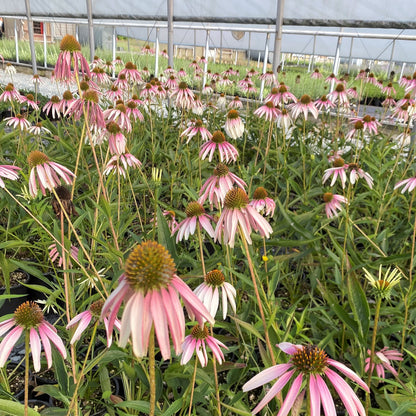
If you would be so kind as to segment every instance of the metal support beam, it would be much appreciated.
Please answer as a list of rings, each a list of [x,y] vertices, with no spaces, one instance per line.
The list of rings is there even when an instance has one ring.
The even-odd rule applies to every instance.
[[[209,30],[207,30],[206,32],[206,36],[205,53],[204,51],[205,56],[204,71],[202,88],[204,88],[206,84],[207,74],[208,57],[209,53]]]
[[[116,58],[116,43],[117,39],[116,32],[116,28],[117,27],[113,26],[112,41],[112,61],[114,62]],[[115,76],[115,68],[113,64],[112,75],[113,79]]]
[[[314,35],[313,42],[313,49],[312,54],[310,58],[309,64],[308,71],[309,72],[313,71],[315,57],[316,43],[316,35]]]
[[[353,44],[354,38],[351,38],[350,48],[349,55],[347,71],[349,74],[350,70],[352,58],[352,56]]]
[[[194,32],[194,37],[193,52],[193,59],[196,60],[196,45],[197,47],[196,42],[197,44],[196,39],[196,30],[192,31]]]
[[[222,57],[223,41],[223,32],[224,31],[220,30],[220,53],[219,62],[221,65],[222,61]]]
[[[36,52],[35,47],[34,40],[34,36],[33,21],[31,16],[30,5],[30,0],[25,0],[26,13],[28,26],[29,39],[31,55],[31,58],[33,74],[37,74]]]
[[[94,29],[93,25],[92,10],[92,0],[86,0],[87,2],[87,9],[88,21],[89,37],[90,57],[90,62],[93,62],[95,53]]]
[[[393,40],[392,43],[392,45],[390,57],[389,61],[386,75],[389,77],[391,70],[393,59],[394,52],[395,46],[395,40]]]
[[[403,62],[402,65],[400,76],[400,80],[403,76],[404,72],[406,64],[407,63]]]
[[[277,11],[276,15],[275,36],[274,48],[273,61],[272,70],[275,75],[278,67],[280,63],[281,48],[282,34],[283,17],[284,7],[284,0],[277,0]]]
[[[268,33],[267,32],[266,37],[265,45],[264,56],[263,67],[262,74],[265,74],[267,69],[267,65],[269,50],[269,42],[270,34]],[[264,83],[264,79],[261,81],[260,94],[260,101],[264,100],[263,99]]]
[[[16,59],[16,63],[19,63],[19,53],[18,36],[17,23],[17,19],[15,19],[14,22],[14,29],[15,45]]]
[[[157,77],[158,77],[159,65],[159,29],[158,27],[156,30],[155,50],[155,65],[154,76]]]
[[[167,7],[168,29],[168,65],[172,68],[174,67],[173,60],[174,51],[173,50],[173,34],[174,36],[173,29],[173,0],[167,0]]]
[[[333,71],[332,69],[333,74],[337,75],[339,71],[340,61],[340,48],[342,41],[342,36],[338,36],[337,46],[336,49],[335,53],[333,67]],[[331,87],[330,91],[332,92],[333,91],[335,86],[335,82],[333,80],[331,83]],[[340,31],[341,33],[343,30],[343,28],[341,28]]]
[[[44,60],[44,67],[47,68],[47,42],[45,26],[44,25],[43,36],[43,42]]]
[[[251,32],[249,32],[248,35],[248,50],[247,54],[248,60],[248,64],[250,63],[251,57]]]

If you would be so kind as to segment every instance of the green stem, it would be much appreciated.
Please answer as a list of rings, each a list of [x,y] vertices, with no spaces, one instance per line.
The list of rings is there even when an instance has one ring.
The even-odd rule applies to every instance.
[[[190,416],[192,411],[192,407],[194,391],[195,387],[196,376],[197,366],[197,358],[195,358],[194,373],[193,371],[192,383],[191,394],[189,407],[188,416]]]
[[[152,327],[149,338],[149,374],[150,396],[150,405],[149,416],[155,416],[156,398],[156,384],[155,361],[155,336],[154,327],[152,324]]]
[[[202,238],[199,224],[197,224],[196,229],[197,227],[197,232],[198,236],[200,253],[202,269],[203,271],[203,275],[205,278],[206,273],[206,269],[205,266],[203,249]]]
[[[28,416],[28,403],[29,383],[29,355],[30,347],[29,343],[30,339],[29,330],[26,330],[25,333],[25,377],[24,398],[24,416]]]
[[[372,338],[370,354],[369,372],[368,377],[367,384],[371,393],[372,366],[374,365],[375,348],[377,334],[377,330],[380,312],[381,304],[381,298],[377,299],[375,314],[374,319],[374,324]],[[366,413],[368,416],[368,412],[370,404],[370,393],[366,393],[366,405],[365,407]]]

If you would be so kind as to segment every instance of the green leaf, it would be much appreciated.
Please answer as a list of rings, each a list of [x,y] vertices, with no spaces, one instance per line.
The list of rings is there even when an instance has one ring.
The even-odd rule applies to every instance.
[[[149,402],[136,400],[137,401],[131,400],[133,401],[124,401],[119,403],[114,406],[124,408],[129,408],[133,410],[137,410],[143,412],[147,414],[150,412],[150,406]],[[157,415],[161,415],[161,414],[160,410],[156,408],[155,410],[155,414]]]
[[[69,378],[68,374],[66,370],[66,366],[62,356],[55,348],[52,348],[53,367],[54,366],[58,384],[62,393],[67,396],[71,395],[70,394],[69,387]]]
[[[163,214],[160,207],[158,205],[157,210],[157,222],[158,242],[166,247],[170,253],[176,265],[179,263],[176,250],[176,246],[174,241],[171,235],[171,232],[167,223],[166,219]]]
[[[347,278],[348,292],[348,296],[350,304],[361,332],[363,339],[366,339],[368,334],[370,322],[370,311],[367,299],[363,289],[362,289],[361,285],[356,276],[352,273],[350,273]]]
[[[0,399],[0,414],[15,416],[24,416],[25,414],[25,409],[24,405],[18,402],[9,401],[9,400]],[[38,412],[30,408],[28,410],[28,416],[39,416]]]
[[[264,342],[266,342],[265,341],[263,337],[259,331],[252,325],[237,318],[232,316],[229,317],[232,319],[239,325],[251,333],[256,337]]]
[[[182,408],[183,402],[183,398],[180,398],[173,403],[169,405],[168,409],[161,415],[163,416],[171,416],[176,414]]]

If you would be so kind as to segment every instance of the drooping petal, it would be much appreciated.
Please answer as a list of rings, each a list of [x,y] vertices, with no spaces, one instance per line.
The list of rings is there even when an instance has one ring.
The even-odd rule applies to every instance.
[[[152,293],[150,306],[151,312],[153,319],[155,331],[161,353],[164,360],[169,359],[171,355],[170,350],[170,345],[167,319],[163,302],[159,292],[155,289]]]
[[[325,416],[336,416],[336,410],[334,402],[330,392],[326,384],[320,375],[316,375],[317,386],[320,394],[323,409],[324,409]]]
[[[365,382],[361,380],[361,379],[355,372],[351,370],[343,364],[339,362],[332,359],[328,359],[328,364],[332,365],[349,378],[354,381],[360,386],[367,392],[369,393],[370,392],[369,388]]]
[[[277,416],[287,416],[287,415],[291,409],[299,393],[301,387],[303,376],[302,372],[301,374],[300,374],[296,377],[291,386],[286,396],[282,406]]]
[[[38,334],[36,330],[37,329],[31,328],[30,331],[30,345],[34,367],[34,372],[39,372],[41,368],[40,356],[41,354],[41,342]]]
[[[4,367],[5,364],[14,346],[18,341],[23,331],[23,327],[19,326],[17,326],[11,330],[4,338],[0,344],[0,367]]]
[[[271,367],[262,371],[247,382],[243,385],[242,390],[246,392],[268,383],[273,380],[281,376],[289,370],[293,366],[290,362],[286,364],[279,364]]]
[[[320,395],[315,376],[311,373],[309,381],[310,403],[310,408],[311,416],[320,416]]]

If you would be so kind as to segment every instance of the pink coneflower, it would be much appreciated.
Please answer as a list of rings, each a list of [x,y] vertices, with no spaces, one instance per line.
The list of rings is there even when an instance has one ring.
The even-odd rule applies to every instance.
[[[61,51],[57,59],[54,71],[56,81],[70,82],[74,80],[74,74],[82,74],[91,77],[88,63],[81,52],[81,44],[71,35],[65,35],[60,44],[60,49]],[[71,64],[73,67],[73,73],[71,69]]]
[[[146,83],[143,88],[140,92],[140,98],[142,98],[144,100],[149,100],[149,101],[155,96],[156,92],[156,86],[151,83]]]
[[[116,57],[112,62],[113,65],[116,66],[124,66],[124,62],[121,58],[120,56],[116,56]]]
[[[229,349],[224,344],[212,336],[209,335],[209,331],[206,325],[202,326],[196,325],[192,330],[190,335],[186,337],[182,345],[182,355],[180,363],[184,365],[188,363],[192,357],[193,353],[195,352],[199,360],[202,367],[205,367],[208,363],[208,358],[206,348],[207,345],[211,350],[217,361],[221,365],[224,360],[224,356],[221,348]]]
[[[346,172],[348,168],[348,164],[345,163],[344,159],[340,158],[337,158],[333,163],[333,167],[325,170],[322,181],[323,185],[332,175],[332,178],[330,186],[334,185],[338,177],[340,178],[343,190],[345,186],[347,178]]]
[[[116,83],[113,83],[109,90],[108,89],[105,93],[105,96],[112,102],[122,99],[123,97],[124,92],[123,91]]]
[[[229,102],[228,107],[230,109],[241,109],[243,106],[243,104],[240,99],[239,96],[236,96]]]
[[[314,79],[322,79],[323,77],[323,76],[320,72],[318,68],[316,68],[311,74],[311,78]]]
[[[4,72],[8,75],[12,76],[17,73],[16,67],[10,63],[7,63]]]
[[[168,59],[168,57],[169,57],[166,49],[162,49],[164,50],[161,50],[160,55],[165,58]]]
[[[205,108],[205,106],[198,95],[194,95],[194,100],[192,108],[192,112],[197,115],[200,116],[202,115]]]
[[[137,169],[137,168],[141,168],[142,164],[136,157],[129,153],[123,153],[117,154],[111,157],[105,168],[103,172],[104,175],[108,175],[112,172],[117,172],[125,178],[126,177],[126,173],[129,167]]]
[[[289,107],[292,113],[292,118],[295,119],[301,114],[303,114],[305,119],[306,120],[307,120],[308,112],[310,112],[315,119],[318,117],[319,113],[318,109],[315,106],[310,96],[306,94],[302,95],[302,96],[298,102],[290,104]]]
[[[125,75],[127,81],[133,83],[138,83],[142,81],[142,79],[140,73],[137,69],[137,66],[131,62],[127,62],[124,69],[122,69],[119,73],[119,78],[121,74],[122,75]]]
[[[382,93],[383,93],[389,96],[392,96],[396,94],[396,90],[394,88],[392,83],[390,81],[386,86],[382,88]]]
[[[369,387],[360,379],[358,375],[343,364],[328,357],[326,353],[318,347],[310,345],[304,346],[284,342],[277,345],[283,352],[291,356],[289,363],[276,365],[257,374],[243,386],[243,391],[246,392],[265,384],[276,378],[279,378],[251,413],[256,414],[262,409],[288,384],[290,380],[294,378],[280,409],[278,416],[286,416],[297,400],[302,399],[308,387],[308,407],[311,416],[321,416],[321,403],[326,416],[336,415],[335,404],[325,380],[330,382],[340,397],[349,416],[366,415],[365,410],[359,399],[347,382],[328,366],[332,366],[357,384],[369,394]]]
[[[409,106],[408,104],[404,104],[400,106],[399,107],[398,102],[392,112],[392,115],[398,119],[401,120],[406,123],[408,121],[409,117]]]
[[[365,83],[368,83],[373,85],[379,88],[381,88],[381,86],[377,79],[376,78],[373,73],[369,73],[367,77],[364,80]]]
[[[201,70],[201,69],[198,64],[196,60],[193,60],[189,65],[188,67],[195,70],[196,71]]]
[[[348,132],[345,137],[346,140],[350,140],[357,135],[361,135],[363,133],[364,129],[364,123],[360,120],[358,120],[354,122],[354,126],[353,129]]]
[[[108,317],[108,331],[112,332],[116,317],[122,303],[125,302],[121,323],[119,346],[123,348],[127,345],[128,340],[131,334],[133,351],[136,357],[143,357],[147,354],[150,332],[153,325],[162,356],[165,361],[171,357],[171,351],[169,337],[170,332],[176,354],[181,352],[185,329],[185,321],[183,309],[179,299],[180,294],[188,311],[194,314],[200,325],[204,319],[212,324],[214,320],[205,307],[193,292],[176,274],[176,267],[171,256],[165,247],[155,241],[146,241],[136,246],[127,259],[124,272],[119,279],[119,284],[117,288],[109,297],[103,307],[101,317]]]
[[[37,104],[34,100],[34,96],[32,94],[28,94],[25,96],[21,96],[21,103],[26,105],[34,110],[39,110],[39,108]]]
[[[31,123],[22,115],[21,114],[17,114],[14,116],[8,117],[3,120],[6,121],[6,126],[9,126],[14,128],[15,129],[19,128],[21,131],[26,130],[27,130],[31,127]]]
[[[22,97],[18,90],[17,91],[12,83],[10,83],[5,86],[3,93],[0,96],[0,102],[11,102],[15,101],[20,102]]]
[[[247,70],[247,76],[251,78],[256,76],[260,73],[253,68],[249,69],[251,70]]]
[[[359,95],[357,91],[356,87],[351,87],[346,90],[347,94],[350,99],[354,99],[358,98]]]
[[[254,207],[256,211],[267,216],[273,216],[274,214],[276,204],[273,199],[269,198],[266,189],[262,187],[259,187],[254,190],[253,197],[249,204]]]
[[[43,109],[42,109],[45,114],[49,116],[51,112],[52,119],[53,118],[60,118],[61,112],[61,101],[59,97],[55,95],[53,95],[48,102],[44,105]]]
[[[145,65],[141,70],[140,72],[142,76],[143,76],[147,79],[150,75],[150,71],[149,70]]]
[[[55,263],[58,259],[58,267],[62,267],[63,263],[63,259],[60,252],[57,247],[55,242],[48,247],[49,251],[49,257],[52,263]],[[70,251],[70,256],[74,259],[78,260],[78,256],[79,250],[78,248],[72,245],[71,244]],[[67,266],[70,268],[72,265],[71,259],[69,257]]]
[[[76,315],[73,319],[71,319],[66,328],[69,329],[77,325],[77,327],[71,339],[70,344],[74,344],[75,342],[79,340],[82,334],[88,327],[92,320],[95,324],[100,318],[102,308],[104,304],[104,301],[100,299],[100,300],[94,302],[90,305],[89,309]],[[108,332],[108,318],[104,317],[103,319],[106,331],[107,341],[107,347],[109,348],[112,343],[112,332]],[[115,319],[114,325],[119,331],[121,327],[119,319]]]
[[[325,82],[331,84],[332,82],[337,83],[339,83],[339,80],[334,73],[331,73],[325,80]]]
[[[138,105],[136,101],[131,99],[127,102],[126,109],[126,115],[131,119],[135,121],[139,120],[142,122],[144,121],[144,117],[140,110],[137,107]]]
[[[281,103],[286,104],[290,101],[297,102],[296,98],[293,94],[289,92],[289,88],[290,87],[286,86],[282,81],[279,86],[280,87],[273,87],[268,95],[265,99],[266,102],[271,101],[276,106],[280,105]]]
[[[0,186],[1,188],[5,188],[5,184],[2,178],[6,178],[12,180],[17,180],[18,178],[18,174],[17,172],[22,169],[21,168],[11,165],[0,165]]]
[[[121,133],[121,129],[119,125],[115,122],[111,122],[107,124],[106,129],[109,134],[108,138],[110,154],[115,155],[120,155],[126,152],[126,143],[127,141],[125,136]]]
[[[356,80],[363,80],[367,78],[367,73],[364,69],[360,70],[355,79]]]
[[[234,109],[228,111],[227,116],[225,123],[224,128],[228,136],[234,139],[240,138],[244,133],[244,125],[242,120],[239,115],[238,111]]]
[[[104,70],[109,74],[111,74],[114,69],[115,69],[114,64],[110,61],[105,61],[102,67],[103,67]]]
[[[107,73],[105,72],[104,68],[96,66],[91,72],[92,80],[96,81],[98,84],[102,85],[106,85],[111,84],[111,80]]]
[[[153,56],[155,54],[155,50],[154,49],[149,46],[151,45],[146,44],[143,48],[142,46],[141,53],[145,55],[149,55]]]
[[[118,76],[116,80],[114,81],[113,85],[121,89],[122,90],[128,90],[129,86],[129,83],[127,79],[125,74],[118,74]]]
[[[325,203],[325,211],[328,219],[329,218],[337,217],[338,213],[337,211],[341,211],[342,207],[341,203],[348,203],[347,199],[343,196],[337,194],[329,193],[331,192],[327,192],[323,194],[323,199]]]
[[[397,103],[396,102],[394,98],[390,96],[387,96],[385,100],[382,102],[382,106],[388,108],[395,107]]]
[[[280,111],[273,103],[272,101],[267,101],[266,103],[254,111],[254,115],[258,116],[260,118],[265,118],[266,121],[270,121],[271,122],[277,119],[279,115]]]
[[[264,81],[264,82],[266,86],[270,86],[276,83],[276,78],[273,72],[272,71],[268,71],[263,74],[262,73],[259,77],[260,80]]]
[[[320,99],[316,100],[315,103],[316,108],[320,111],[325,111],[330,109],[336,107],[336,104],[332,101],[325,95],[323,95]]]
[[[115,107],[104,110],[103,115],[106,120],[110,122],[114,122],[118,124],[120,128],[125,130],[130,133],[132,128],[129,117],[126,112],[126,106],[122,103],[118,103]]]
[[[347,106],[349,105],[349,101],[344,84],[342,83],[338,83],[335,88],[332,92],[328,94],[328,98],[335,103],[337,103],[337,101],[340,106]]]
[[[63,93],[62,99],[60,102],[59,111],[64,114],[69,107],[75,100],[71,91],[67,90]]]
[[[176,227],[172,233],[173,236],[177,231],[176,243],[183,240],[183,239],[188,240],[189,236],[194,234],[197,226],[205,230],[212,239],[214,235],[214,230],[211,224],[212,216],[207,215],[202,205],[198,202],[194,201],[194,202],[189,203],[185,210],[187,218],[180,222]]]
[[[245,239],[248,244],[252,244],[251,235],[252,229],[259,232],[262,237],[268,238],[273,232],[272,228],[265,218],[258,213],[249,203],[249,198],[244,190],[240,188],[234,188],[227,192],[224,202],[224,208],[218,221],[215,231],[214,241],[220,241],[222,236],[223,244],[228,244],[231,248],[234,247],[236,233],[238,227],[241,233],[241,237]]]
[[[159,81],[155,87],[155,97],[161,100],[165,99],[167,96],[167,91]]]
[[[234,84],[232,80],[230,80],[227,76],[223,76],[220,80],[218,80],[217,84],[218,86],[227,87],[232,86]]]
[[[289,130],[293,125],[293,121],[287,109],[283,108],[280,113],[278,117],[276,122],[277,126],[281,128],[285,134],[287,134]]]
[[[402,180],[395,184],[394,189],[404,186],[402,190],[401,191],[402,194],[406,192],[407,190],[409,193],[411,192],[415,189],[416,185],[416,177],[412,177],[407,179]]]
[[[231,67],[229,67],[229,68],[223,71],[221,75],[223,76],[227,76],[227,77],[231,76],[236,75],[236,71]]]
[[[212,135],[203,124],[202,120],[197,119],[199,120],[195,120],[188,123],[188,127],[182,132],[181,137],[186,136],[188,137],[187,143],[195,136],[199,133],[203,141],[211,140],[212,136]]]
[[[51,135],[51,131],[43,126],[41,122],[37,122],[35,125],[31,126],[28,130],[28,132],[36,136],[41,136],[42,134],[47,135]]]
[[[69,115],[74,117],[75,120],[79,120],[84,114],[84,110],[85,110],[89,123],[90,127],[101,128],[105,127],[104,115],[102,110],[99,104],[99,97],[98,92],[92,89],[89,89],[83,92],[82,99],[75,100],[70,104],[65,113],[65,116]]]
[[[29,191],[32,197],[36,197],[38,190],[37,181],[43,195],[46,195],[46,189],[50,191],[61,184],[60,177],[69,186],[72,182],[72,178],[76,176],[67,168],[55,162],[50,161],[48,157],[43,153],[39,151],[32,151],[28,157],[28,161],[31,168],[29,180]]]
[[[177,88],[172,91],[171,96],[175,101],[175,105],[180,108],[187,110],[189,110],[192,108],[194,100],[194,93],[189,88],[187,83],[183,81],[181,82],[180,82]]]
[[[227,109],[226,108],[227,103],[226,98],[224,93],[221,93],[219,97],[218,96],[217,105],[218,109],[223,110]]]
[[[182,68],[181,67],[177,73],[177,75],[179,78],[183,78],[187,76],[186,71]]]
[[[350,171],[350,183],[354,185],[357,179],[360,178],[364,178],[368,185],[371,190],[373,186],[373,178],[366,172],[362,169],[361,169],[357,163],[350,163],[348,164],[348,168]]]
[[[212,210],[213,204],[217,208],[223,205],[227,192],[232,189],[235,185],[243,189],[247,186],[245,182],[237,176],[230,172],[229,168],[225,164],[219,163],[214,170],[213,175],[207,179],[201,188],[198,201],[203,205],[208,198]]]
[[[204,277],[204,282],[199,285],[194,291],[194,292],[209,311],[211,316],[215,318],[220,302],[220,290],[221,292],[223,319],[225,320],[227,316],[228,304],[229,303],[234,313],[236,313],[236,302],[235,304],[236,291],[234,287],[229,283],[225,281],[225,276],[220,270],[214,269],[206,274]]]
[[[399,375],[389,361],[403,361],[403,355],[397,350],[391,350],[387,348],[389,347],[384,347],[379,351],[375,353],[374,360],[371,367],[371,374],[374,370],[374,366],[376,368],[376,372],[378,377],[384,379],[385,377],[385,369],[391,372],[395,376]],[[369,373],[370,367],[370,356],[365,359],[365,366],[364,371]],[[371,355],[371,351],[367,350],[367,354]]]
[[[402,106],[408,104],[406,105],[411,106],[415,104],[415,100],[411,98],[410,94],[408,93],[401,99],[397,102],[397,106]]]
[[[378,127],[382,125],[373,117],[369,115],[365,115],[361,118],[362,117],[352,117],[350,120],[351,123],[355,123],[360,120],[363,124],[363,131],[369,130],[369,133],[376,134],[378,134]]]
[[[203,160],[209,155],[208,160],[211,162],[215,151],[218,147],[219,156],[221,162],[229,163],[231,161],[235,162],[238,157],[238,151],[233,145],[226,141],[224,134],[220,131],[213,132],[212,139],[201,145],[201,151],[200,149],[199,157]]]
[[[177,79],[176,79],[175,75],[170,75],[166,81],[165,83],[165,87],[169,90],[173,90],[177,89],[179,84]]]
[[[35,372],[39,372],[41,368],[41,353],[42,343],[46,357],[48,369],[52,366],[52,357],[51,342],[55,345],[62,357],[66,359],[67,354],[62,340],[57,333],[57,331],[50,323],[45,320],[41,309],[36,303],[27,301],[19,306],[15,311],[13,318],[8,319],[0,323],[0,337],[7,333],[0,344],[0,367],[4,367],[9,356],[13,348],[18,342],[22,334],[29,334],[30,349],[32,356]]]

